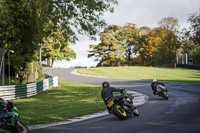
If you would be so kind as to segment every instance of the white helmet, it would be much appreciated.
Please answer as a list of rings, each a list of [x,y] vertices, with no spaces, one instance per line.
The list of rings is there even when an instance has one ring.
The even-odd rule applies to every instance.
[[[153,79],[152,83],[153,82],[157,82],[157,79]]]

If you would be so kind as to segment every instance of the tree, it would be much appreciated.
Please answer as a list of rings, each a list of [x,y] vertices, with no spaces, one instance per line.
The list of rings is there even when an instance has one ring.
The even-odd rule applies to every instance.
[[[28,63],[32,61],[37,59],[36,52],[39,51],[41,44],[44,44],[43,40],[47,37],[53,32],[60,31],[68,33],[66,37],[67,40],[74,43],[77,39],[77,33],[86,34],[92,38],[99,30],[101,28],[106,25],[106,22],[101,18],[106,11],[113,12],[112,4],[117,4],[117,0],[75,0],[71,1],[67,0],[8,0],[0,0],[0,6],[1,10],[0,11],[0,47],[11,49],[15,51],[14,55],[11,57],[12,61],[12,66],[17,70],[22,66],[26,67]]]
[[[156,55],[162,54],[164,58],[165,57],[166,57],[165,62],[162,63],[169,64],[173,64],[175,63],[176,55],[176,51],[180,46],[180,44],[178,36],[178,30],[179,26],[178,21],[176,18],[168,17],[167,18],[163,18],[159,23],[160,27],[160,36],[162,39],[162,44],[158,50],[158,52],[159,54]]]
[[[121,45],[123,46],[126,51],[126,64],[131,65],[131,57],[136,54],[137,54],[138,49],[139,45],[139,36],[140,38],[139,34],[138,29],[135,24],[129,23],[128,23],[118,32],[120,33],[116,34],[116,38],[120,41]]]
[[[178,32],[179,27],[180,27],[178,23],[178,19],[171,17],[166,17],[162,19],[161,19],[158,24],[159,24],[159,26],[167,30],[172,31],[176,33]]]
[[[200,65],[200,52],[199,54],[200,48],[200,18],[199,14],[195,13],[194,13],[190,15],[188,19],[188,22],[190,22],[190,30],[185,29],[183,30],[182,31],[182,46],[183,52],[188,54],[188,56],[192,58],[193,62],[193,64],[198,65]]]
[[[123,46],[123,47],[125,50],[126,51],[125,54],[126,65],[131,65],[131,60],[132,56],[137,54],[139,47],[140,46],[139,43],[140,36],[138,28],[137,29],[136,24],[131,23],[127,23],[127,24],[122,27],[123,26],[113,25],[109,26],[106,28],[105,28],[104,32],[107,33],[107,32],[113,34],[117,40],[118,40],[120,45]]]
[[[200,15],[197,13],[192,13],[194,14],[190,15],[188,20],[190,23],[190,28],[192,32],[192,37],[191,35],[192,39],[196,45],[200,45]]]
[[[47,59],[48,65],[49,66],[53,66],[54,61],[59,60],[66,59],[68,61],[71,59],[76,58],[76,54],[70,47],[69,49],[69,44],[70,44],[69,40],[66,39],[65,36],[67,33],[63,33],[59,31],[55,32],[54,32],[50,35],[49,36],[45,41],[46,45],[44,46],[43,47],[42,59],[45,60]],[[50,58],[51,60],[51,65],[50,62]]]
[[[158,35],[159,28],[154,28],[156,29],[153,29],[147,34],[143,36],[144,38],[142,42],[142,43],[141,47],[139,51],[140,57],[142,61],[141,63],[143,63],[140,65],[149,66],[154,65],[154,63],[153,58],[155,57],[155,53],[156,53],[159,46],[160,44],[161,46],[161,42],[162,40]]]
[[[92,57],[92,56],[96,57],[95,61],[99,61],[98,65],[96,66],[118,66],[123,65],[124,61],[125,62],[124,58],[125,54],[124,56],[125,51],[113,34],[109,33],[104,33],[103,31],[100,35],[101,37],[100,39],[101,41],[102,42],[97,45],[90,45],[90,48],[93,49],[89,51],[90,55],[89,53],[88,57]]]

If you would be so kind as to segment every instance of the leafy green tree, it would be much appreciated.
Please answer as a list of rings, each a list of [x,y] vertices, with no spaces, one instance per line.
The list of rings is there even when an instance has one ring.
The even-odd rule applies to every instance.
[[[160,27],[159,35],[162,39],[162,45],[159,45],[157,55],[156,57],[154,61],[156,61],[155,65],[168,64],[173,64],[175,63],[176,55],[176,50],[180,47],[180,43],[178,35],[179,32],[178,31],[179,26],[178,21],[176,18],[168,17],[167,18],[163,18],[159,23]],[[159,60],[156,59],[159,57],[166,57]],[[159,61],[161,62],[163,63],[159,63]]]
[[[188,20],[190,23],[190,28],[192,32],[192,34],[191,38],[194,42],[196,45],[200,45],[200,15],[197,13],[192,13],[194,14],[190,15]]]
[[[145,55],[144,51],[145,53],[144,49],[146,49],[143,47],[147,47],[144,45],[147,45],[147,41],[146,38],[150,37],[147,35],[151,32],[151,28],[150,28],[146,26],[142,27],[141,26],[138,30],[138,33],[139,35],[137,39],[137,43],[135,44],[138,44],[134,46],[134,51],[136,56],[135,57],[131,59],[131,65],[146,65],[150,63],[148,63],[143,59],[145,59]]]
[[[126,51],[126,64],[130,65],[131,63],[131,59],[133,55],[137,54],[138,49],[139,45],[139,39],[140,37],[138,29],[135,24],[129,23],[127,23],[119,32],[116,36],[116,37],[120,42]]]
[[[105,28],[104,32],[106,33],[109,32],[107,33],[112,33],[119,42],[122,45],[126,52],[125,53],[125,57],[126,63],[127,65],[131,65],[131,59],[133,55],[136,55],[140,46],[139,44],[140,40],[140,36],[139,31],[135,24],[131,23],[127,23],[127,24],[122,27],[122,26],[115,25],[107,26],[109,27]]]
[[[200,65],[200,52],[199,54],[200,48],[200,18],[199,14],[195,13],[193,13],[193,14],[189,16],[188,21],[189,23],[190,21],[190,30],[184,29],[182,32],[182,43],[183,53],[187,53],[188,55],[188,57],[192,58],[193,62],[193,64],[198,65]]]
[[[0,32],[0,47],[14,50],[15,52],[11,57],[12,66],[17,70],[22,66],[25,68],[29,62],[37,59],[37,51],[39,51],[41,44],[44,44],[43,40],[47,37],[53,32],[60,31],[68,33],[66,37],[69,41],[74,43],[77,39],[77,34],[86,34],[92,38],[99,30],[101,28],[107,24],[102,17],[104,13],[108,11],[113,12],[112,4],[117,4],[117,0],[80,0],[74,0],[72,1],[66,0],[7,0],[0,0]]]
[[[125,61],[124,56],[125,51],[123,47],[122,46],[112,33],[102,33],[100,34],[101,38],[100,39],[101,41],[102,42],[97,45],[90,45],[90,48],[93,49],[89,51],[89,53],[88,57],[90,57],[94,56],[96,58],[95,61],[99,61],[98,65],[96,66],[118,66],[123,65]]]
[[[43,60],[46,60],[47,58],[48,65],[51,66],[53,65],[54,61],[59,60],[65,59],[69,61],[71,59],[76,58],[76,53],[70,48],[69,47],[70,41],[65,38],[65,34],[61,32],[57,31],[58,32],[53,32],[45,41],[46,45],[44,46],[42,56]],[[51,65],[50,62],[50,58],[51,60]]]

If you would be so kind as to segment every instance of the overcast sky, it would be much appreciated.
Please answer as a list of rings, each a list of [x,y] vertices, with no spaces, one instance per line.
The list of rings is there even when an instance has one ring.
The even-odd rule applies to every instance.
[[[109,25],[117,25],[124,26],[127,22],[133,23],[137,25],[137,27],[148,26],[152,28],[158,26],[158,23],[162,18],[167,17],[172,17],[177,18],[181,27],[182,30],[183,27],[187,27],[190,25],[187,23],[188,15],[192,13],[199,12],[200,6],[200,0],[118,0],[118,5],[114,5],[115,11],[115,12],[111,14],[106,12],[104,18],[108,24]],[[88,53],[90,44],[97,44],[99,43],[98,39],[97,41],[92,41],[86,36],[80,36],[78,42],[77,40],[76,44],[71,46],[71,47],[77,54],[77,58],[73,60],[69,61],[63,61],[65,60],[55,62],[53,67],[70,68],[68,67],[79,66],[96,66],[97,62],[94,62],[94,58],[87,58]]]

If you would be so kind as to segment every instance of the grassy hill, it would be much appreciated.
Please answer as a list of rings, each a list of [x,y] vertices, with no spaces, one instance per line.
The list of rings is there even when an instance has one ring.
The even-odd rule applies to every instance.
[[[179,82],[196,83],[200,83],[200,70],[196,70],[180,68],[172,68],[154,67],[150,67],[132,66],[127,66],[123,67],[104,67],[90,68],[82,69],[78,70],[79,73],[84,74],[101,76],[115,78],[122,79],[126,79],[145,80],[151,80],[155,78],[159,80],[168,81]]]

